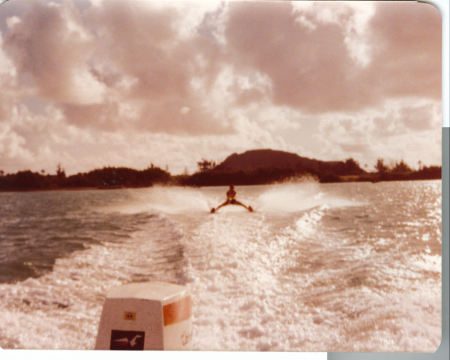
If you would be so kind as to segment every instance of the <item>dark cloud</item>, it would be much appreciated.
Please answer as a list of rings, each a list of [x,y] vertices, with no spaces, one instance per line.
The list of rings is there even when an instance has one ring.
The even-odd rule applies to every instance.
[[[144,3],[124,1],[107,1],[100,7],[91,7],[82,11],[69,3],[57,6],[45,1],[37,1],[5,35],[5,49],[15,64],[21,76],[23,86],[34,86],[39,95],[53,102],[63,110],[69,122],[81,126],[88,126],[112,131],[124,126],[137,126],[145,130],[200,134],[228,132],[230,128],[225,119],[216,119],[202,104],[205,100],[192,91],[190,80],[200,72],[194,60],[198,50],[196,46],[208,52],[208,47],[201,38],[180,39],[175,23],[182,15],[179,11],[169,8],[153,8]],[[131,111],[140,113],[133,123],[129,121],[129,116],[122,117],[118,110],[121,102],[137,105]],[[189,107],[189,112],[180,115],[182,107]]]
[[[93,31],[100,41],[96,49],[96,56],[102,59],[107,68],[114,69],[114,72],[98,71],[98,78],[108,84],[116,85],[120,79],[132,79],[132,85],[126,90],[120,90],[120,97],[142,104],[141,108],[142,114],[134,124],[140,128],[158,132],[193,134],[221,133],[229,131],[229,126],[221,119],[216,119],[202,104],[206,99],[200,97],[192,90],[191,81],[201,70],[203,76],[205,70],[199,68],[194,59],[199,50],[209,50],[203,39],[194,37],[180,38],[176,27],[178,19],[184,15],[172,8],[154,9],[142,4],[120,1],[107,2],[100,8],[93,8],[87,14],[90,24],[97,24]],[[182,108],[188,108],[189,112],[181,113]]]
[[[29,8],[31,6],[39,0],[33,0],[25,1],[21,0],[15,1],[9,1],[5,2],[0,5],[0,30],[2,33],[6,31],[8,27],[7,24],[7,19],[13,16],[20,16],[24,14]]]
[[[6,120],[9,116],[9,107],[7,106],[8,102],[6,96],[0,93],[0,122],[2,122]]]
[[[277,103],[313,111],[341,110],[353,104],[356,91],[356,87],[350,87],[346,91],[342,91],[344,84],[348,83],[348,72],[354,65],[345,46],[343,28],[338,24],[324,24],[313,29],[309,29],[296,21],[296,15],[293,11],[291,4],[281,2],[268,4],[263,2],[253,3],[231,3],[230,12],[226,34],[236,67],[244,66],[257,69],[271,78],[273,89],[273,100]]]
[[[294,10],[291,3],[238,2],[220,6],[215,11],[207,13],[191,36],[179,37],[178,21],[184,15],[179,9],[152,7],[140,2],[122,1],[107,1],[96,7],[76,7],[66,3],[56,6],[44,1],[34,1],[19,23],[6,32],[4,46],[20,73],[29,74],[40,95],[61,104],[67,115],[73,114],[77,123],[82,124],[77,114],[82,113],[83,119],[104,118],[116,115],[109,104],[112,91],[115,102],[121,99],[150,103],[138,123],[159,130],[179,128],[186,132],[220,132],[227,128],[226,119],[215,119],[192,88],[192,79],[202,78],[205,93],[213,86],[224,67],[232,65],[235,75],[260,73],[269,78],[270,86],[263,89],[251,85],[246,88],[233,87],[237,101],[233,104],[241,107],[270,97],[277,105],[284,105],[310,112],[354,111],[378,104],[390,96],[430,96],[435,98],[440,95],[440,15],[431,5],[411,3],[380,3],[369,25],[370,52],[371,58],[366,68],[356,62],[349,51],[347,30],[353,11],[342,12],[337,22],[318,20],[313,13]],[[191,107],[190,121],[179,117],[179,110],[185,106]],[[306,26],[298,20],[299,13],[312,26]],[[100,119],[98,125],[107,126],[107,122]]]
[[[4,39],[4,48],[12,59],[19,73],[30,75],[32,83],[36,86],[41,96],[57,102],[64,101],[78,100],[76,85],[77,73],[88,60],[89,42],[82,37],[79,33],[70,29],[66,15],[68,10],[72,16],[76,17],[76,10],[71,7],[61,8],[55,5],[50,5],[43,2],[34,2],[32,6],[19,22],[6,32]]]
[[[249,3],[232,3],[226,32],[228,43],[236,68],[245,67],[258,70],[270,77],[273,87],[273,100],[277,103],[313,112],[342,111],[354,111],[375,105],[392,96],[424,96],[436,98],[440,95],[441,68],[440,27],[440,19],[438,11],[430,5],[410,2],[380,3],[376,8],[375,16],[369,25],[370,45],[372,57],[368,66],[362,66],[353,59],[346,44],[346,22],[351,17],[342,15],[339,22],[322,22],[307,12],[302,15],[313,27],[308,27],[295,20],[301,10],[294,12],[290,3],[275,3],[251,2]]]
[[[110,131],[116,131],[122,127],[120,123],[118,104],[114,102],[108,102],[106,103],[85,105],[71,104],[68,103],[60,105],[66,117],[70,123],[78,126],[104,129]]]
[[[97,41],[96,48],[96,56],[114,67],[119,74],[134,77],[137,81],[131,92],[131,96],[156,98],[165,96],[169,93],[177,95],[185,95],[187,91],[186,87],[189,74],[185,63],[188,59],[179,60],[178,45],[172,43],[176,37],[176,33],[173,25],[177,15],[173,10],[165,9],[151,11],[142,4],[125,1],[111,1],[104,3],[103,7],[94,8],[88,11],[86,16],[96,36]],[[169,49],[174,44],[176,49]]]
[[[373,93],[378,93],[380,97],[422,96],[440,100],[442,76],[441,71],[441,43],[442,39],[441,28],[441,17],[439,12],[433,5],[417,2],[383,2],[378,4],[376,12],[370,23],[371,33],[371,43],[374,50],[372,63],[363,75],[362,80],[373,87]]]

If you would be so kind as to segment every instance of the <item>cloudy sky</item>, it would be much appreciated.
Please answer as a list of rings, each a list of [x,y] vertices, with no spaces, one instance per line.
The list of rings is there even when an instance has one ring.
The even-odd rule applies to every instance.
[[[302,156],[325,160],[342,160],[352,157],[371,170],[378,157],[391,161],[403,159],[411,166],[441,163],[441,15],[433,6],[414,2],[206,2],[130,0],[11,0],[0,6],[0,169],[7,172],[29,169],[54,173],[59,162],[69,174],[105,166],[125,166],[142,169],[153,163],[175,174],[196,171],[196,162],[204,158],[219,162],[232,153],[261,148],[269,148],[294,152]]]

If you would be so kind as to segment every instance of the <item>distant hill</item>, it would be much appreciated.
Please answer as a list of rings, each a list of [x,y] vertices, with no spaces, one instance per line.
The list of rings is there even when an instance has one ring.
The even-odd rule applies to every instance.
[[[240,185],[268,184],[306,176],[314,176],[321,182],[338,182],[343,180],[343,177],[356,177],[361,178],[367,174],[354,159],[348,159],[344,161],[331,161],[329,162],[302,157],[294,153],[268,149],[259,149],[257,150],[250,150],[240,154],[235,153],[229,156],[221,163],[216,166],[213,162],[204,160],[198,163],[201,170],[190,176],[182,178],[179,182],[184,185],[203,186],[235,184]]]
[[[222,172],[253,171],[261,169],[279,169],[301,171],[309,172],[315,174],[332,173],[338,175],[358,175],[366,173],[352,158],[345,161],[324,161],[306,158],[293,153],[282,151],[267,149],[259,149],[247,151],[241,154],[233,154],[229,156],[221,163],[214,168],[213,171]]]
[[[179,183],[183,185],[196,186],[229,185],[229,184],[242,185],[270,184],[312,175],[321,183],[367,181],[371,182],[404,180],[424,180],[441,178],[441,166],[435,166],[423,167],[417,171],[410,168],[402,160],[392,167],[382,166],[375,172],[367,172],[360,167],[357,161],[351,158],[341,161],[324,161],[302,157],[294,153],[268,149],[250,150],[240,154],[235,153],[227,157],[224,161],[217,165],[212,161],[204,160],[198,163],[200,170],[192,175],[179,178]],[[384,160],[379,159],[382,165]]]

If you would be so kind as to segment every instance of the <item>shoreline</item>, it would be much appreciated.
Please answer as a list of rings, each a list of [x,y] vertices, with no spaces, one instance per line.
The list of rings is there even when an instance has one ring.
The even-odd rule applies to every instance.
[[[38,188],[16,189],[0,189],[0,193],[11,193],[15,192],[22,193],[64,191],[89,191],[98,190],[103,191],[114,190],[135,189],[150,188],[154,185],[148,186],[122,186],[100,187],[72,187],[50,188]],[[356,178],[352,177],[350,178],[345,178],[338,181],[322,182],[318,181],[318,183],[324,184],[337,183],[355,183],[368,182],[375,183],[399,181],[434,181],[438,180],[442,182],[442,178],[408,179],[387,179],[379,180],[363,178]],[[166,183],[160,185],[169,186],[175,186],[196,188],[199,187],[203,187],[226,186],[224,185],[217,184],[207,185],[188,185],[172,183]],[[283,182],[277,182],[273,183],[253,184],[235,184],[233,185],[240,186],[275,185],[283,184]],[[289,184],[289,181],[285,182]]]
[[[93,187],[78,187],[76,188],[44,188],[42,189],[38,188],[18,189],[0,189],[0,193],[5,192],[5,193],[18,192],[41,192],[62,191],[73,191],[94,190],[100,190],[99,188]]]

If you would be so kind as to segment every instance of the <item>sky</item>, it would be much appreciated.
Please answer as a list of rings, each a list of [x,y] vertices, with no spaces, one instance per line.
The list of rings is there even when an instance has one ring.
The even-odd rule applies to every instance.
[[[269,148],[297,153],[301,156],[323,160],[356,159],[364,169],[372,170],[379,157],[389,163],[404,160],[412,167],[441,164],[442,88],[441,55],[441,15],[433,5],[414,2],[327,2],[247,1],[243,2],[119,0],[10,0],[0,6],[0,170],[9,173],[27,169],[55,173],[59,163],[68,175],[106,166],[124,166],[142,170],[153,164],[176,174],[195,172],[201,159],[220,162],[233,153]]]

